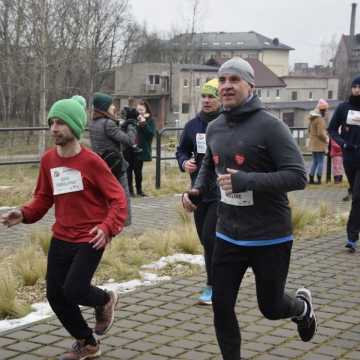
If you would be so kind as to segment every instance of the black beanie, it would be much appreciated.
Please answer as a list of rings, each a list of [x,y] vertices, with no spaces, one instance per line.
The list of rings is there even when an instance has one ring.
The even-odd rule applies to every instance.
[[[353,87],[357,85],[360,85],[360,75],[359,75],[355,77],[352,82],[351,86]]]

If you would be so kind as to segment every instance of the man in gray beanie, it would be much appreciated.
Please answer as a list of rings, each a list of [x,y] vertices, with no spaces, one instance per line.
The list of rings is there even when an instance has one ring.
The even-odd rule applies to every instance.
[[[183,196],[184,207],[189,211],[196,208],[196,197],[200,197],[207,191],[209,179],[216,172],[222,198],[219,203],[215,247],[213,255],[213,301],[214,321],[217,338],[224,360],[239,360],[241,340],[239,327],[234,309],[240,285],[246,270],[251,267],[255,275],[258,302],[260,310],[266,318],[273,320],[290,318],[296,323],[300,338],[304,341],[311,341],[316,331],[317,325],[310,291],[305,288],[298,289],[295,295],[285,294],[285,288],[293,239],[290,207],[288,203],[287,192],[304,188],[307,181],[303,160],[299,149],[286,125],[281,121],[265,111],[261,102],[254,92],[255,80],[254,71],[250,64],[241,58],[232,58],[221,66],[218,73],[219,79],[219,91],[223,107],[220,116],[208,125],[206,136],[207,150],[193,189]]]

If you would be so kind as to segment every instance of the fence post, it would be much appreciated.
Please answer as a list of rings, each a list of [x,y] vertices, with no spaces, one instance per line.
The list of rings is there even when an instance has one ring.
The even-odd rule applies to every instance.
[[[158,130],[156,133],[156,170],[155,187],[156,189],[160,189],[161,183],[161,134]]]

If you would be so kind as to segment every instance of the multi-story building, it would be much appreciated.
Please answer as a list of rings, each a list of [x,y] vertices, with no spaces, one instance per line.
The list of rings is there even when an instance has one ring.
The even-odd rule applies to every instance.
[[[336,54],[333,60],[335,74],[339,79],[339,98],[344,99],[349,95],[351,82],[355,76],[360,74],[360,34],[355,34],[355,26],[356,10],[357,4],[353,2],[351,12],[350,35],[342,35],[338,47]]]
[[[184,54],[191,53],[192,60],[198,63],[206,63],[213,61],[220,62],[235,56],[239,56],[245,59],[257,59],[265,65],[278,76],[284,76],[288,74],[289,70],[289,53],[293,48],[280,42],[278,38],[272,39],[254,31],[247,32],[210,32],[190,34],[181,34],[168,41],[167,47],[171,49],[171,56],[180,62]]]

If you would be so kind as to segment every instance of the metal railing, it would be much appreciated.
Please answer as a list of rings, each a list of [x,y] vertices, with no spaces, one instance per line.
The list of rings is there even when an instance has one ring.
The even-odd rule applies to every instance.
[[[175,154],[172,156],[162,156],[163,135],[169,133],[176,131],[177,143],[179,139],[179,134],[183,131],[183,127],[167,127],[169,128],[164,128],[156,132],[155,153],[154,159],[156,163],[155,168],[155,186],[158,190],[161,186],[161,161],[168,160],[176,160]],[[292,127],[290,130],[294,138],[297,142],[302,151],[303,156],[308,156],[312,153],[305,151],[305,140],[307,137],[307,128],[299,127]],[[12,159],[0,159],[0,165],[36,164],[40,162],[40,154],[32,154],[38,158],[34,159],[20,159],[16,160]],[[7,133],[25,131],[30,131],[34,132],[48,130],[48,127],[16,127],[12,128],[0,128],[0,134],[5,132]],[[331,181],[331,159],[328,155],[326,177],[327,181]]]

